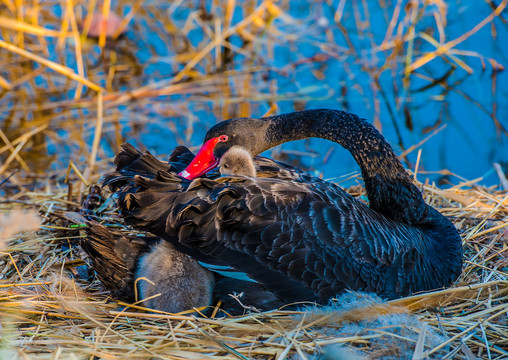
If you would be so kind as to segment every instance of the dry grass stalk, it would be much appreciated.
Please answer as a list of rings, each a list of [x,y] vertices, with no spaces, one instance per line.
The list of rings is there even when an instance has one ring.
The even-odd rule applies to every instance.
[[[99,86],[85,78],[75,73],[69,68],[56,63],[35,54],[29,52],[12,44],[11,44],[0,39],[0,47],[1,47],[14,53],[39,63],[59,73],[87,86],[96,91],[104,90]]]
[[[44,36],[49,37],[57,37],[60,35],[59,32],[49,29],[34,25],[21,21],[16,20],[5,16],[0,16],[0,26],[5,28],[23,32],[29,34]]]
[[[477,32],[483,27],[487,24],[491,22],[495,17],[499,16],[508,4],[508,0],[503,0],[496,8],[491,14],[475,26],[469,31],[455,39],[444,44],[439,46],[435,51],[425,55],[420,58],[414,62],[408,67],[407,72],[412,72],[421,67],[435,58],[440,55],[448,53],[450,50],[470,37]]]

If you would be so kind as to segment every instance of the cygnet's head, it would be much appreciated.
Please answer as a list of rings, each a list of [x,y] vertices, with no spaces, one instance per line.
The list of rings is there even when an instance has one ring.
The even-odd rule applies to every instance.
[[[238,146],[233,146],[222,156],[219,165],[219,170],[222,175],[240,175],[253,177],[256,176],[256,169],[252,157],[248,151]]]

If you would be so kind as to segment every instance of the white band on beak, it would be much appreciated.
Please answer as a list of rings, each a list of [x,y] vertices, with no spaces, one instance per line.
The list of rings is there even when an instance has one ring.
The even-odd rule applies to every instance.
[[[183,171],[179,173],[179,176],[183,177],[187,179],[190,175],[190,173],[185,170],[183,170]]]

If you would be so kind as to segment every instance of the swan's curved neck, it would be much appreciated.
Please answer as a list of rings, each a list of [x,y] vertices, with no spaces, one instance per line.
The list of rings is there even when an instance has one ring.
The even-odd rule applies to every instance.
[[[327,139],[338,143],[348,150],[360,166],[371,208],[391,218],[410,224],[416,225],[427,215],[427,206],[423,200],[422,195],[394,153],[391,147],[374,127],[356,115],[347,112],[336,110],[322,109],[324,110],[310,110],[263,118],[268,124],[264,139],[258,143],[264,149],[255,149],[263,151],[285,142],[311,137],[317,137]]]

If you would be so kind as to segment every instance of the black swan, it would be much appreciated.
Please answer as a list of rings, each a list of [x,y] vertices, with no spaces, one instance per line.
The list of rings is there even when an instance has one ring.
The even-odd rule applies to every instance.
[[[150,232],[170,242],[178,249],[213,269],[266,286],[281,302],[315,301],[323,303],[347,289],[374,292],[387,299],[448,286],[461,274],[462,252],[461,238],[451,222],[423,200],[422,195],[395,155],[390,146],[374,127],[354,114],[336,110],[321,109],[297,112],[263,118],[239,118],[221,122],[210,129],[198,154],[191,162],[191,154],[185,147],[177,147],[168,163],[157,160],[148,153],[143,154],[127,144],[116,158],[117,171],[105,176],[104,183],[117,193],[122,216],[134,228]],[[366,205],[348,194],[335,184],[324,181],[295,168],[260,157],[254,158],[258,172],[256,177],[203,176],[217,166],[225,152],[233,146],[240,146],[254,156],[281,143],[309,137],[324,138],[338,143],[351,152],[361,169],[370,205]]]

